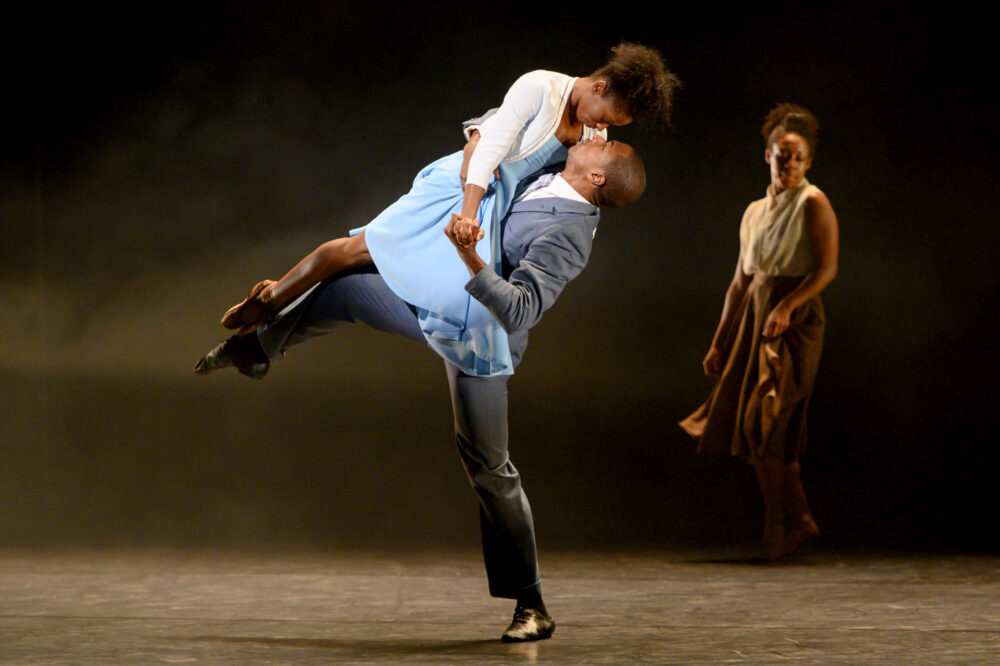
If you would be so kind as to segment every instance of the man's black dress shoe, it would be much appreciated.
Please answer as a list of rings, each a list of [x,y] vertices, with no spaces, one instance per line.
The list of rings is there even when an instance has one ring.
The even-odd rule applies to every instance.
[[[555,625],[553,619],[544,612],[538,609],[517,606],[515,610],[512,623],[500,638],[504,642],[524,642],[545,639],[549,638],[554,631]]]
[[[269,370],[269,361],[254,334],[235,335],[220,343],[206,354],[195,366],[195,372],[200,375],[205,375],[217,370],[232,366],[236,368],[240,373],[255,379],[262,379]]]

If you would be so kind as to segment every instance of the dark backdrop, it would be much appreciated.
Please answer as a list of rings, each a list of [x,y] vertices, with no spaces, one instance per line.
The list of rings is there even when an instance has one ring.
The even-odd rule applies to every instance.
[[[805,478],[828,547],[993,549],[997,548],[996,442],[987,425],[996,406],[997,353],[987,334],[997,287],[997,143],[993,36],[981,15],[890,9],[727,12],[692,7],[647,14],[616,7],[531,8],[531,20],[502,5],[236,2],[201,5],[174,3],[122,10],[44,8],[11,19],[5,41],[0,256],[0,545],[184,545],[403,548],[476,542],[476,508],[453,450],[446,384],[439,360],[410,343],[366,330],[347,330],[295,351],[258,384],[230,372],[200,379],[190,372],[195,360],[225,334],[217,319],[255,280],[277,276],[317,244],[366,221],[405,190],[419,167],[460,146],[459,121],[498,103],[517,75],[536,67],[587,75],[622,38],[657,46],[684,82],[670,131],[612,130],[641,150],[651,186],[636,206],[604,214],[589,267],[536,329],[523,366],[511,383],[512,452],[533,501],[541,548],[745,544],[757,540],[762,507],[749,469],[737,460],[699,457],[675,423],[698,405],[711,386],[700,369],[736,259],[741,212],[769,183],[758,127],[766,111],[779,100],[807,105],[821,120],[821,139],[810,178],[829,195],[841,223],[839,278],[823,293],[830,325],[813,403]]]

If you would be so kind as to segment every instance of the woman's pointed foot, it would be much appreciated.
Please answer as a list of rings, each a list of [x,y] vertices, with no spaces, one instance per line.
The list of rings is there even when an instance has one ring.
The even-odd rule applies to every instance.
[[[788,531],[785,548],[786,555],[790,555],[795,552],[800,545],[806,540],[817,537],[819,533],[819,528],[813,517],[809,514],[804,514],[794,526]]]
[[[251,290],[247,298],[227,310],[223,316],[221,322],[224,327],[230,329],[237,329],[242,333],[247,333],[268,320],[273,314],[273,308],[268,299],[270,292],[265,290],[275,283],[271,280],[265,280],[256,284]]]

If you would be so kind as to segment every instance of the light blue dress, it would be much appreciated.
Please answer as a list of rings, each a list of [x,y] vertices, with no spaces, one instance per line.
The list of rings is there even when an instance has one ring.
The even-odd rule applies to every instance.
[[[419,172],[410,191],[363,228],[352,230],[352,235],[365,230],[366,243],[375,264],[386,283],[399,297],[416,308],[421,329],[428,343],[437,353],[471,376],[513,375],[513,367],[507,335],[489,311],[464,290],[471,275],[443,230],[453,215],[461,212],[464,194],[459,176],[463,155],[461,151],[435,161]],[[479,207],[478,218],[489,242],[480,242],[477,249],[482,259],[498,273],[502,273],[502,223],[513,201],[518,184],[533,172],[566,161],[568,151],[553,134],[539,149],[519,160],[499,164],[501,179],[494,178]]]

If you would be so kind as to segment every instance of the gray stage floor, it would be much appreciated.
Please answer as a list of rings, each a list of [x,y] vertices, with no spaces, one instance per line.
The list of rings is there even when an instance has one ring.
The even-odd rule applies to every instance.
[[[478,556],[473,552],[408,555],[252,555],[128,552],[72,554],[0,552],[0,664],[187,664],[486,663],[984,663],[1000,661],[1000,557],[808,555],[786,566],[770,566],[731,554],[677,551],[636,555],[543,553],[544,590],[558,627],[552,640],[512,646],[497,641],[513,610],[509,602],[488,598]]]

